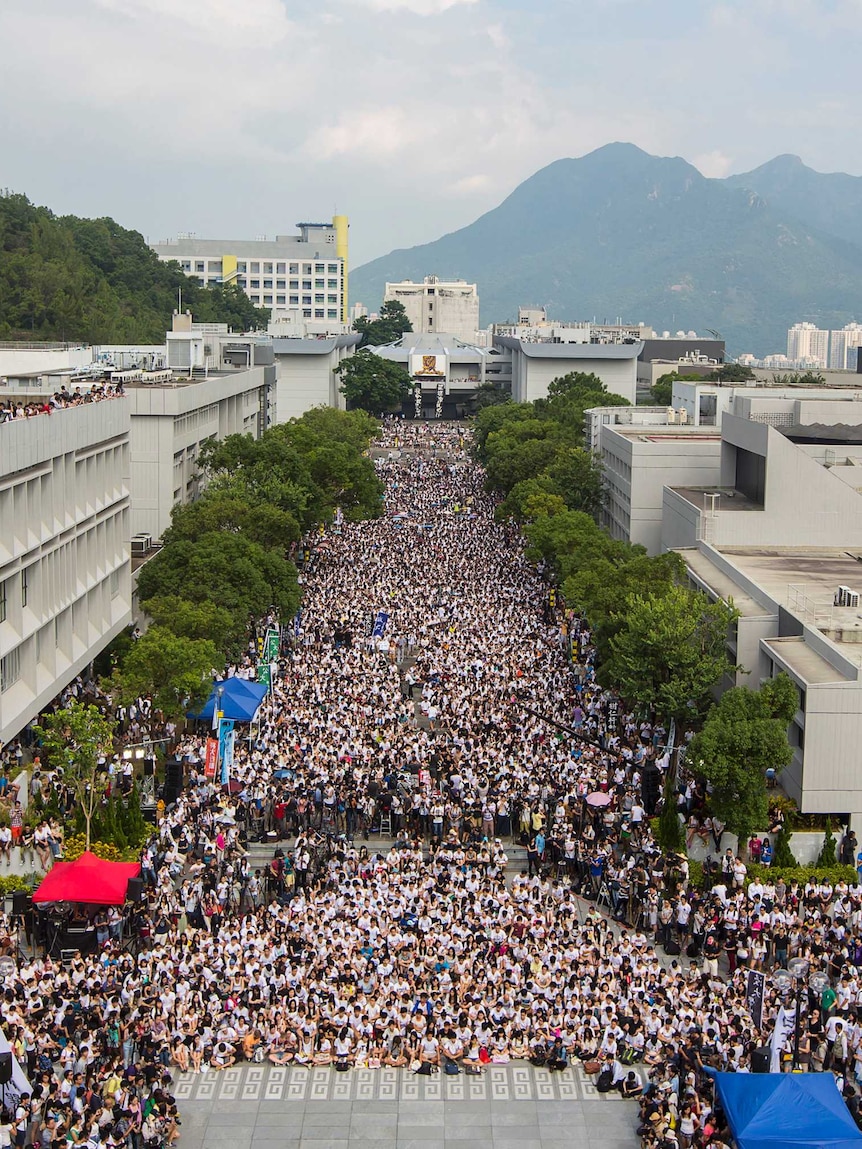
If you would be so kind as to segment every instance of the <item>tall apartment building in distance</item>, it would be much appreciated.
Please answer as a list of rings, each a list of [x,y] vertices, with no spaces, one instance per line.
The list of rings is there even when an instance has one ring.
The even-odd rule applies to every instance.
[[[38,714],[131,620],[130,542],[130,460],[128,400],[119,398],[56,411],[52,414],[0,424],[0,643],[0,742],[5,743]]]
[[[278,235],[273,239],[240,240],[202,239],[191,234],[151,246],[161,260],[177,262],[185,273],[205,285],[216,283],[235,283],[244,290],[256,306],[270,308],[274,315],[291,312],[304,319],[348,322],[348,216],[335,215],[330,223],[298,223],[299,235]]]
[[[808,322],[801,322],[793,325],[787,332],[787,359],[792,363],[802,366],[826,368],[828,360],[829,344],[829,331],[817,328],[815,324]]]
[[[847,325],[842,330],[834,330],[830,331],[829,356],[828,365],[830,369],[843,370],[857,370],[858,350],[862,343],[862,324],[854,322]]]
[[[393,301],[402,302],[415,334],[447,334],[467,343],[475,343],[479,325],[479,299],[476,284],[469,284],[462,280],[442,281],[436,276],[427,276],[421,284],[409,280],[386,284],[384,302]]]

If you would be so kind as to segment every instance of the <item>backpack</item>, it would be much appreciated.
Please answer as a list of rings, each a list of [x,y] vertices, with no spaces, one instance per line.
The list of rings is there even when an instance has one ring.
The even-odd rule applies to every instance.
[[[613,1077],[614,1075],[613,1066],[602,1069],[596,1081],[596,1088],[599,1093],[609,1093],[613,1087]]]

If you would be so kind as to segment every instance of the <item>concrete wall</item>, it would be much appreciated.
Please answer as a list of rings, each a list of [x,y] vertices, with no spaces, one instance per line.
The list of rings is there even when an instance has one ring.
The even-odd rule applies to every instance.
[[[643,437],[620,431],[609,425],[601,428],[600,445],[606,490],[607,525],[615,537],[627,538],[631,543],[645,546],[650,554],[659,554],[662,548],[662,514],[664,487],[694,484],[712,485],[717,481],[720,464],[720,439],[694,434],[649,436],[648,427]]]
[[[0,619],[0,669],[0,742],[12,738],[129,622],[131,598],[129,552],[129,410],[127,400],[116,399],[58,411],[53,414],[0,425]]]
[[[56,348],[48,349],[33,347],[32,348],[0,349],[0,376],[16,376],[34,373],[50,374],[88,365],[93,357],[93,349],[88,347]]]
[[[517,402],[530,401],[547,397],[549,384],[555,379],[571,372],[593,373],[601,379],[611,393],[620,395],[634,405],[636,394],[636,358],[627,359],[583,358],[574,359],[533,357],[515,349],[512,353],[512,397]]]
[[[813,546],[848,548],[862,546],[862,496],[798,448],[773,427],[726,414],[722,426],[723,439],[721,485],[732,488],[735,484],[737,449],[744,449],[766,457],[766,485],[763,511],[731,511],[724,501],[715,517],[711,541],[719,545],[804,547]]]
[[[154,540],[160,538],[170,523],[171,510],[175,504],[193,501],[202,489],[199,473],[198,457],[201,444],[211,437],[222,438],[234,433],[258,435],[263,424],[261,405],[265,403],[274,368],[254,367],[248,370],[210,377],[200,382],[176,387],[147,387],[130,389],[131,421],[130,439],[131,461],[131,534],[148,533]]]
[[[339,390],[340,377],[335,374],[335,369],[346,355],[353,352],[353,347],[335,347],[329,354],[276,354],[277,376],[277,422],[285,422],[300,416],[312,407],[324,405],[345,409],[345,401]]]

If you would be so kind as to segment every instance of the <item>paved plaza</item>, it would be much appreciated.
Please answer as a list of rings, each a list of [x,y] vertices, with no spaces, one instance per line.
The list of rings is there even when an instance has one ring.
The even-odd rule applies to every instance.
[[[341,1075],[330,1068],[277,1067],[246,1065],[225,1071],[178,1077],[175,1087],[183,1122],[180,1149],[459,1149],[632,1149],[636,1146],[637,1105],[616,1093],[601,1095],[578,1064],[559,1075],[519,1062],[504,1066],[491,1066],[481,1077],[436,1075],[430,1078],[390,1069],[357,1069]]]

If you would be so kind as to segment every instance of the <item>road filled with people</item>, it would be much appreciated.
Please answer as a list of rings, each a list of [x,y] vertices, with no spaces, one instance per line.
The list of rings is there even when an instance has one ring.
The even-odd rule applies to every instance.
[[[595,683],[588,622],[555,606],[514,525],[498,522],[461,425],[386,422],[375,452],[387,494],[380,519],[335,525],[318,538],[304,570],[302,611],[284,627],[281,667],[258,719],[237,740],[229,787],[204,774],[206,730],[179,737],[187,785],[142,853],[145,893],[136,945],[122,949],[106,919],[97,953],[65,964],[35,957],[24,962],[0,1009],[6,1034],[38,1085],[17,1125],[32,1139],[49,1113],[76,1124],[62,1144],[132,1144],[179,1137],[170,1074],[218,1072],[243,1060],[349,1070],[389,1066],[419,1073],[473,1073],[520,1058],[564,1074],[578,1061],[602,1091],[616,1089],[638,1106],[644,1145],[722,1148],[730,1143],[705,1067],[750,1071],[786,1002],[786,987],[771,971],[800,956],[827,982],[805,1013],[797,1059],[805,1069],[832,1068],[852,1107],[862,1072],[862,979],[862,888],[748,880],[745,861],[731,852],[701,889],[693,883],[685,855],[663,856],[652,834],[646,775],[667,766],[665,730],[633,716]],[[706,818],[704,789],[682,776],[677,803],[693,834],[721,834]],[[747,975],[763,971],[762,1018],[753,1017]],[[788,1069],[795,1039],[792,1025],[778,1035],[774,1056]],[[255,675],[255,644],[229,674]],[[250,861],[258,842],[267,845],[265,866]]]

